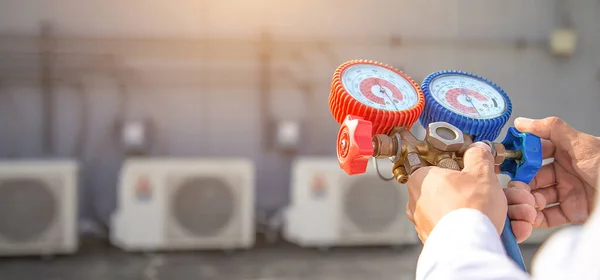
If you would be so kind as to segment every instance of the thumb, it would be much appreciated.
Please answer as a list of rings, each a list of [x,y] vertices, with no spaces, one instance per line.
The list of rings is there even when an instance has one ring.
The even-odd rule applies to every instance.
[[[515,124],[515,128],[521,132],[530,133],[535,135],[541,138],[549,140],[557,146],[568,147],[570,144],[571,140],[577,137],[578,131],[570,126],[558,117],[550,117],[542,119],[537,119],[537,120],[519,117],[515,119],[514,124]]]
[[[410,197],[416,200],[417,200],[420,195],[421,191],[421,187],[425,179],[429,174],[430,171],[434,168],[436,167],[432,166],[427,166],[418,169],[413,173],[411,174],[407,183],[409,194]]]
[[[468,171],[474,171],[478,173],[485,172],[486,174],[495,173],[494,168],[494,159],[491,152],[491,148],[486,144],[481,142],[477,142],[469,146],[465,153],[463,157],[464,166],[463,170]]]

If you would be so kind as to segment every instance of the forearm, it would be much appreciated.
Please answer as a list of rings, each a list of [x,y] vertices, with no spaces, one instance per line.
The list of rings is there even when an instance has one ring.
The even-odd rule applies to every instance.
[[[474,209],[460,209],[452,212],[443,217],[438,223],[428,237],[418,262],[416,279],[420,280],[441,279],[459,279],[463,280],[474,279],[529,279],[528,275],[520,270],[506,255],[496,229],[487,216]]]

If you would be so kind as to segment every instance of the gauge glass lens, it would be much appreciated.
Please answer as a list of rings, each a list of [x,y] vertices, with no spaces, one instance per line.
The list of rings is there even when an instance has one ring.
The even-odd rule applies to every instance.
[[[416,105],[418,100],[418,95],[412,84],[407,80],[398,74],[382,66],[369,64],[357,64],[346,69],[342,74],[342,84],[345,90],[354,98],[358,101],[373,108],[390,111],[400,111],[409,109]]]
[[[433,98],[441,105],[455,113],[468,117],[479,119],[489,119],[501,116],[506,110],[507,104],[502,94],[493,87],[487,83],[472,77],[461,75],[450,74],[441,76],[434,79],[430,84],[429,89]]]

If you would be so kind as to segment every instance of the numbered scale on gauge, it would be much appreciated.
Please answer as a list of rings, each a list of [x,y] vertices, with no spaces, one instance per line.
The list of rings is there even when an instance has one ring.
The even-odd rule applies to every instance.
[[[401,111],[411,108],[417,104],[418,100],[418,95],[413,85],[408,81],[393,71],[380,65],[368,64],[358,64],[348,67],[342,74],[342,82],[343,86],[350,95],[358,101],[364,104],[378,109],[392,111]]]
[[[493,141],[500,133],[512,113],[512,106],[507,94],[496,84],[482,77],[473,74],[460,71],[440,71],[427,76],[422,85],[422,90],[426,100],[424,111],[420,118],[421,124],[426,128],[430,123],[440,121],[452,124],[473,137],[474,141],[487,140]]]
[[[486,119],[501,116],[506,110],[506,103],[504,98],[500,92],[488,84],[471,77],[460,75],[447,75],[436,78],[432,81],[430,87],[431,93],[435,100],[451,111],[466,116],[479,119]]]
[[[402,127],[410,130],[421,114],[425,105],[425,99],[420,87],[411,77],[391,66],[371,60],[353,60],[342,64],[336,70],[332,78],[331,89],[329,97],[329,106],[331,114],[340,125],[337,140],[337,152],[339,165],[349,174],[357,174],[364,173],[373,152],[372,136],[378,134],[387,134],[396,128]]]
[[[372,134],[386,134],[395,127],[404,127],[408,129],[417,121],[423,109],[425,101],[423,94],[418,84],[406,74],[391,66],[374,61],[364,60],[353,60],[340,65],[336,70],[332,78],[332,83],[329,98],[329,105],[332,115],[339,124],[343,125],[347,117],[362,119],[372,125]]]

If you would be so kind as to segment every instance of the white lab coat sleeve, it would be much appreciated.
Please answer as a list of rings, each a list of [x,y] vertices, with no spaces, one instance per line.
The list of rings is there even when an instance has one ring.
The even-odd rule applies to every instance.
[[[597,209],[595,214],[587,221],[585,225],[573,225],[558,231],[546,240],[535,256],[532,263],[532,273],[536,279],[544,280],[563,279],[600,279],[600,213]]]
[[[562,229],[555,233],[547,240],[536,254],[532,266],[532,273],[536,279],[552,280],[553,279],[600,279],[600,265],[598,265],[598,242],[586,242],[586,232],[579,226]]]
[[[502,279],[519,280],[530,279],[528,274],[520,270],[514,262],[507,257],[499,236],[494,226],[486,215],[477,210],[464,208],[452,211],[443,217],[433,229],[425,243],[417,264],[416,275],[417,280],[457,279],[464,280],[475,279],[480,280],[491,279],[498,280]]]

